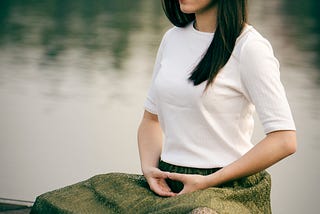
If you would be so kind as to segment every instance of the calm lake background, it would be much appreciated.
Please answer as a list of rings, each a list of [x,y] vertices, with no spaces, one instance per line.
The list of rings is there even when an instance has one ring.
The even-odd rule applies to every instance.
[[[143,110],[143,104],[150,82],[155,55],[163,33],[171,26],[163,14],[159,1],[141,0],[94,0],[0,0],[0,173],[0,201],[19,200],[32,203],[39,194],[83,180],[97,174],[115,171],[134,173],[140,173],[140,169],[136,139],[136,132]],[[319,197],[320,161],[320,35],[320,0],[299,0],[250,0],[250,23],[272,43],[275,53],[281,64],[281,75],[294,116],[298,132],[299,152],[270,168],[273,179],[272,196],[273,211],[275,214],[296,213],[318,213],[320,209]],[[257,142],[264,136],[258,120],[253,142]]]

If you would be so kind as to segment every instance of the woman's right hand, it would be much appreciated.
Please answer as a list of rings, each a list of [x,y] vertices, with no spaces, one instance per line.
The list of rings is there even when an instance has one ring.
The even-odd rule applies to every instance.
[[[148,183],[150,188],[152,191],[160,196],[169,197],[174,196],[177,194],[173,192],[172,192],[166,181],[167,177],[168,179],[168,172],[161,171],[160,169],[153,167],[146,170],[144,170],[144,175]]]
[[[149,112],[145,110],[143,117],[138,130],[138,141],[141,166],[144,175],[148,182],[149,186],[152,191],[160,196],[168,197],[169,196],[175,196],[176,194],[172,192],[167,184],[165,179],[169,178],[168,177],[168,172],[164,172],[157,168],[159,161],[162,149],[162,132],[158,118],[158,116]]]

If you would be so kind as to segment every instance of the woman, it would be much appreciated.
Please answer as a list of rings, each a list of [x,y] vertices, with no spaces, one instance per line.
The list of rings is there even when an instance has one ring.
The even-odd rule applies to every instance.
[[[176,26],[167,31],[162,40],[155,63],[153,79],[145,104],[145,112],[138,131],[138,142],[143,176],[115,173],[97,176],[86,181],[38,197],[32,213],[72,212],[77,213],[202,213],[271,213],[270,200],[270,175],[263,170],[296,151],[295,127],[283,87],[280,81],[279,66],[268,41],[261,36],[253,27],[247,24],[247,0],[162,0],[165,12],[171,22]],[[254,105],[263,125],[266,137],[255,145],[251,144]]]
[[[145,105],[146,109],[138,133],[138,139],[142,170],[152,191],[161,196],[173,197],[223,185],[229,182],[252,175],[269,177],[263,170],[296,151],[296,144],[295,127],[283,88],[279,79],[279,65],[273,54],[270,44],[251,26],[247,25],[246,0],[163,0],[163,4],[166,14],[172,23],[177,26],[169,30],[163,38],[156,61],[152,85]],[[265,130],[266,137],[254,146],[250,142],[253,126],[252,120],[253,104],[256,108]],[[202,175],[196,174],[185,174],[193,168],[207,169],[213,168],[214,173]],[[255,213],[259,212],[266,213],[270,212],[268,201],[263,206],[252,210],[248,207],[248,212]],[[263,193],[259,193],[268,200],[269,189],[265,189]],[[183,182],[183,188],[175,186],[173,181]],[[165,172],[171,170],[181,169],[183,173]],[[162,138],[162,131],[164,131],[164,144]],[[247,197],[252,197],[250,192]]]

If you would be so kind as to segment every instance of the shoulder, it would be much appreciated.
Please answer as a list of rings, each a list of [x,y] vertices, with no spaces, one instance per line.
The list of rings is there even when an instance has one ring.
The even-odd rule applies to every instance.
[[[187,31],[190,31],[190,26],[188,25],[185,27],[178,27],[174,26],[167,29],[164,34],[161,41],[160,46],[160,50],[162,50],[166,48],[168,46],[174,45],[178,43],[179,43],[179,41],[187,35]]]
[[[269,41],[259,33],[256,29],[251,26],[247,26],[247,27],[241,35],[237,40],[239,53],[239,66],[241,75],[246,76],[250,75],[253,77],[251,79],[260,75],[274,75],[279,76],[279,69],[280,65],[278,60],[274,55],[273,49]]]
[[[256,30],[253,26],[247,25],[240,36],[238,37],[237,42],[238,49],[240,53],[240,58],[245,57],[249,55],[253,55],[253,54],[259,57],[259,55],[263,55],[266,53],[273,55],[273,49],[269,41]]]
[[[175,26],[171,27],[167,30],[166,31],[164,34],[163,38],[165,39],[169,38],[173,38],[182,36],[191,31],[192,31],[192,23],[190,23],[184,27],[179,27]]]

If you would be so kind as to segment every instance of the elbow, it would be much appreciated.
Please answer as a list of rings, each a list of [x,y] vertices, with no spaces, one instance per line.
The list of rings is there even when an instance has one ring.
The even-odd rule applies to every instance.
[[[297,150],[297,145],[296,132],[294,131],[286,131],[284,136],[283,139],[283,149],[288,156],[294,154]]]
[[[297,150],[297,146],[296,133],[297,132],[289,130],[291,131],[279,131],[273,132],[268,135],[269,139],[274,142],[277,146],[278,151],[280,152],[282,157],[285,157],[294,154]]]
[[[288,155],[290,155],[294,154],[297,150],[297,145],[296,141],[292,141],[287,143],[285,144],[287,144],[286,147],[286,151]]]

